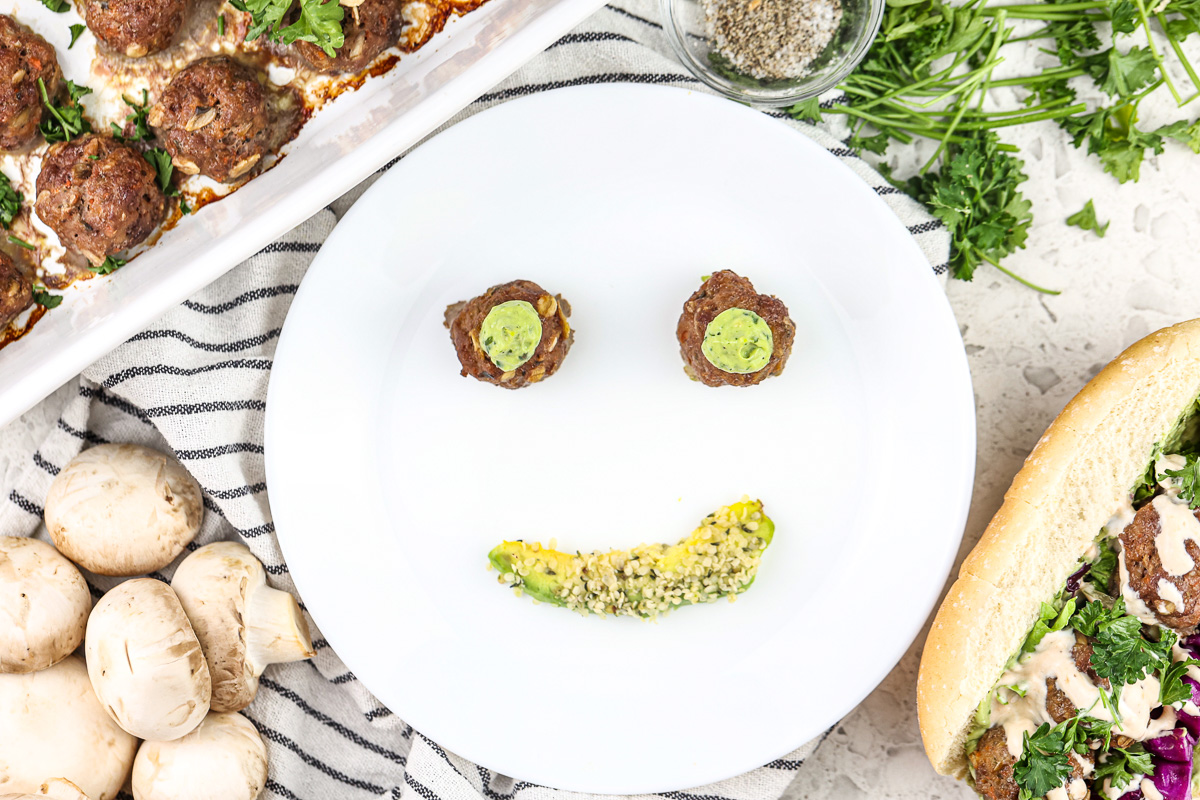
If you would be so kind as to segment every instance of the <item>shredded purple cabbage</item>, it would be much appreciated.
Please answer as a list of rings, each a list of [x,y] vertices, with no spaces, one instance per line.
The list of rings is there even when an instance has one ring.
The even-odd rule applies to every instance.
[[[1187,727],[1178,727],[1163,735],[1144,742],[1144,746],[1147,751],[1164,761],[1191,764],[1193,751],[1196,743],[1196,738]]]
[[[1084,564],[1067,579],[1065,587],[1068,596],[1073,597],[1079,590],[1081,581],[1091,568],[1091,564]]]

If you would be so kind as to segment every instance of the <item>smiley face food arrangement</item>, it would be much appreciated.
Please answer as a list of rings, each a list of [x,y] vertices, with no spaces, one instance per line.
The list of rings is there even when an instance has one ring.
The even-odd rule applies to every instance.
[[[727,596],[731,601],[753,584],[762,555],[774,536],[774,522],[764,514],[762,502],[745,497],[708,515],[690,535],[674,545],[645,544],[626,550],[570,554],[558,551],[554,539],[548,547],[519,540],[504,542],[490,551],[488,568],[499,571],[499,582],[518,594],[585,614],[654,618],[682,605],[710,603]],[[478,297],[448,305],[444,317],[463,375],[507,389],[519,389],[549,378],[559,369],[575,337],[567,318],[571,307],[561,295],[552,295],[530,280],[516,280],[494,286]],[[676,333],[688,376],[709,386],[751,386],[781,373],[794,343],[795,327],[782,300],[757,293],[749,280],[724,269],[704,279],[704,284],[686,300]]]
[[[985,800],[1084,800],[1186,800],[1196,794],[1200,780],[1194,773],[1200,724],[1200,319],[1155,332],[1132,346],[1097,375],[1061,412],[1026,461],[979,544],[968,556],[935,619],[923,653],[918,682],[918,710],[926,752],[938,772],[966,779]]]

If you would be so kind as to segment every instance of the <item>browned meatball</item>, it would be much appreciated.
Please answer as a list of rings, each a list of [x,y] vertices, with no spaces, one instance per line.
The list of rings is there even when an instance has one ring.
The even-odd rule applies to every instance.
[[[224,56],[197,60],[174,76],[148,115],[148,121],[169,153],[176,168],[188,175],[200,173],[222,182],[231,181],[249,172],[268,151],[270,118],[265,89],[252,69]]]
[[[13,150],[28,144],[35,136],[42,117],[43,109],[38,82],[39,78],[44,82],[48,95],[52,97],[57,94],[63,79],[54,48],[41,37],[7,15],[0,15],[0,74],[6,78],[0,82],[0,149]]]
[[[14,318],[32,304],[32,282],[30,277],[18,267],[9,255],[0,250],[0,332],[4,329]]]
[[[86,0],[84,13],[87,25],[104,47],[113,52],[130,57],[141,57],[164,50],[171,45],[182,25],[188,9],[188,0]]]
[[[1200,546],[1188,539],[1185,544],[1186,550],[1197,566],[1181,576],[1168,575],[1162,565],[1154,539],[1161,529],[1159,514],[1152,502],[1138,510],[1133,520],[1120,535],[1130,585],[1163,624],[1177,630],[1190,630],[1200,623]],[[1178,608],[1173,602],[1160,598],[1158,587],[1160,581],[1171,583],[1177,588],[1184,601],[1184,608]],[[1195,515],[1200,518],[1200,510]]]
[[[795,326],[784,303],[774,296],[758,294],[750,281],[727,269],[715,273],[697,289],[685,303],[677,327],[677,335],[687,375],[709,386],[748,386],[757,384],[769,377],[781,373],[791,352],[795,333]],[[709,324],[721,313],[732,308],[745,309],[758,315],[771,329],[773,344],[771,356],[762,369],[749,373],[726,372],[710,362],[703,352],[703,344]]]
[[[328,56],[321,48],[310,42],[298,41],[294,45],[296,53],[315,71],[336,73],[359,72],[375,59],[381,52],[395,44],[399,36],[401,25],[401,4],[399,0],[363,0],[362,5],[346,7],[342,24],[345,40],[344,44],[333,57]]]
[[[449,329],[462,369],[460,374],[509,389],[517,389],[542,380],[556,372],[573,343],[574,332],[566,319],[570,314],[570,304],[559,295],[552,296],[537,284],[526,280],[517,280],[489,288],[482,296],[448,306],[445,313],[445,326]],[[505,372],[493,363],[480,341],[480,333],[484,320],[495,306],[510,301],[528,302],[537,312],[541,326],[541,337],[529,359],[515,369]]]
[[[1046,704],[1047,711],[1057,724],[1075,716],[1077,710],[1065,692],[1057,688],[1056,680],[1053,676],[1046,680],[1047,697]]]
[[[1013,767],[1018,760],[1009,753],[1005,731],[1001,727],[997,726],[989,729],[978,742],[976,750],[968,757],[974,772],[974,789],[986,800],[1018,800],[1019,790],[1013,777]]]
[[[36,214],[54,230],[66,248],[81,254],[94,264],[143,241],[164,217],[165,199],[156,181],[156,172],[136,149],[105,136],[89,134],[68,142],[55,144],[48,151],[37,179]]]
[[[1073,656],[1077,669],[1087,675],[1095,685],[1102,687],[1106,689],[1110,687],[1109,679],[1098,676],[1091,664],[1093,652],[1093,644],[1091,639],[1083,634],[1076,632],[1075,636],[1076,642],[1073,648]]]

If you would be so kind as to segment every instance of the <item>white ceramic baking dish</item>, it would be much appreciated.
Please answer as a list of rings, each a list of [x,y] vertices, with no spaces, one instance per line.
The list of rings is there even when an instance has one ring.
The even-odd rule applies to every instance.
[[[46,315],[26,336],[0,350],[0,425],[11,421],[91,363],[147,325],[150,321],[328,204],[417,141],[550,44],[602,4],[602,0],[492,0],[466,16],[450,19],[443,30],[418,52],[404,57],[394,69],[325,105],[286,148],[287,158],[228,197],[205,207],[162,236],[157,245],[109,277],[82,282],[65,291],[63,305]],[[68,36],[65,17],[57,18],[62,37],[38,23],[49,16],[36,0],[0,0],[0,11],[35,20],[30,24],[64,52]]]

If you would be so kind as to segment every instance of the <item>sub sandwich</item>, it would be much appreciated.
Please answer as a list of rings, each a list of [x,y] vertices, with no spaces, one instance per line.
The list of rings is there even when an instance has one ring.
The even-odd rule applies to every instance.
[[[1055,419],[1024,464],[978,545],[971,551],[936,616],[923,653],[918,680],[918,711],[925,749],[937,772],[966,779],[986,800],[1086,800],[1184,800],[1200,792],[1200,777],[1193,768],[1200,730],[1200,319],[1156,332],[1134,344],[1092,379]]]

